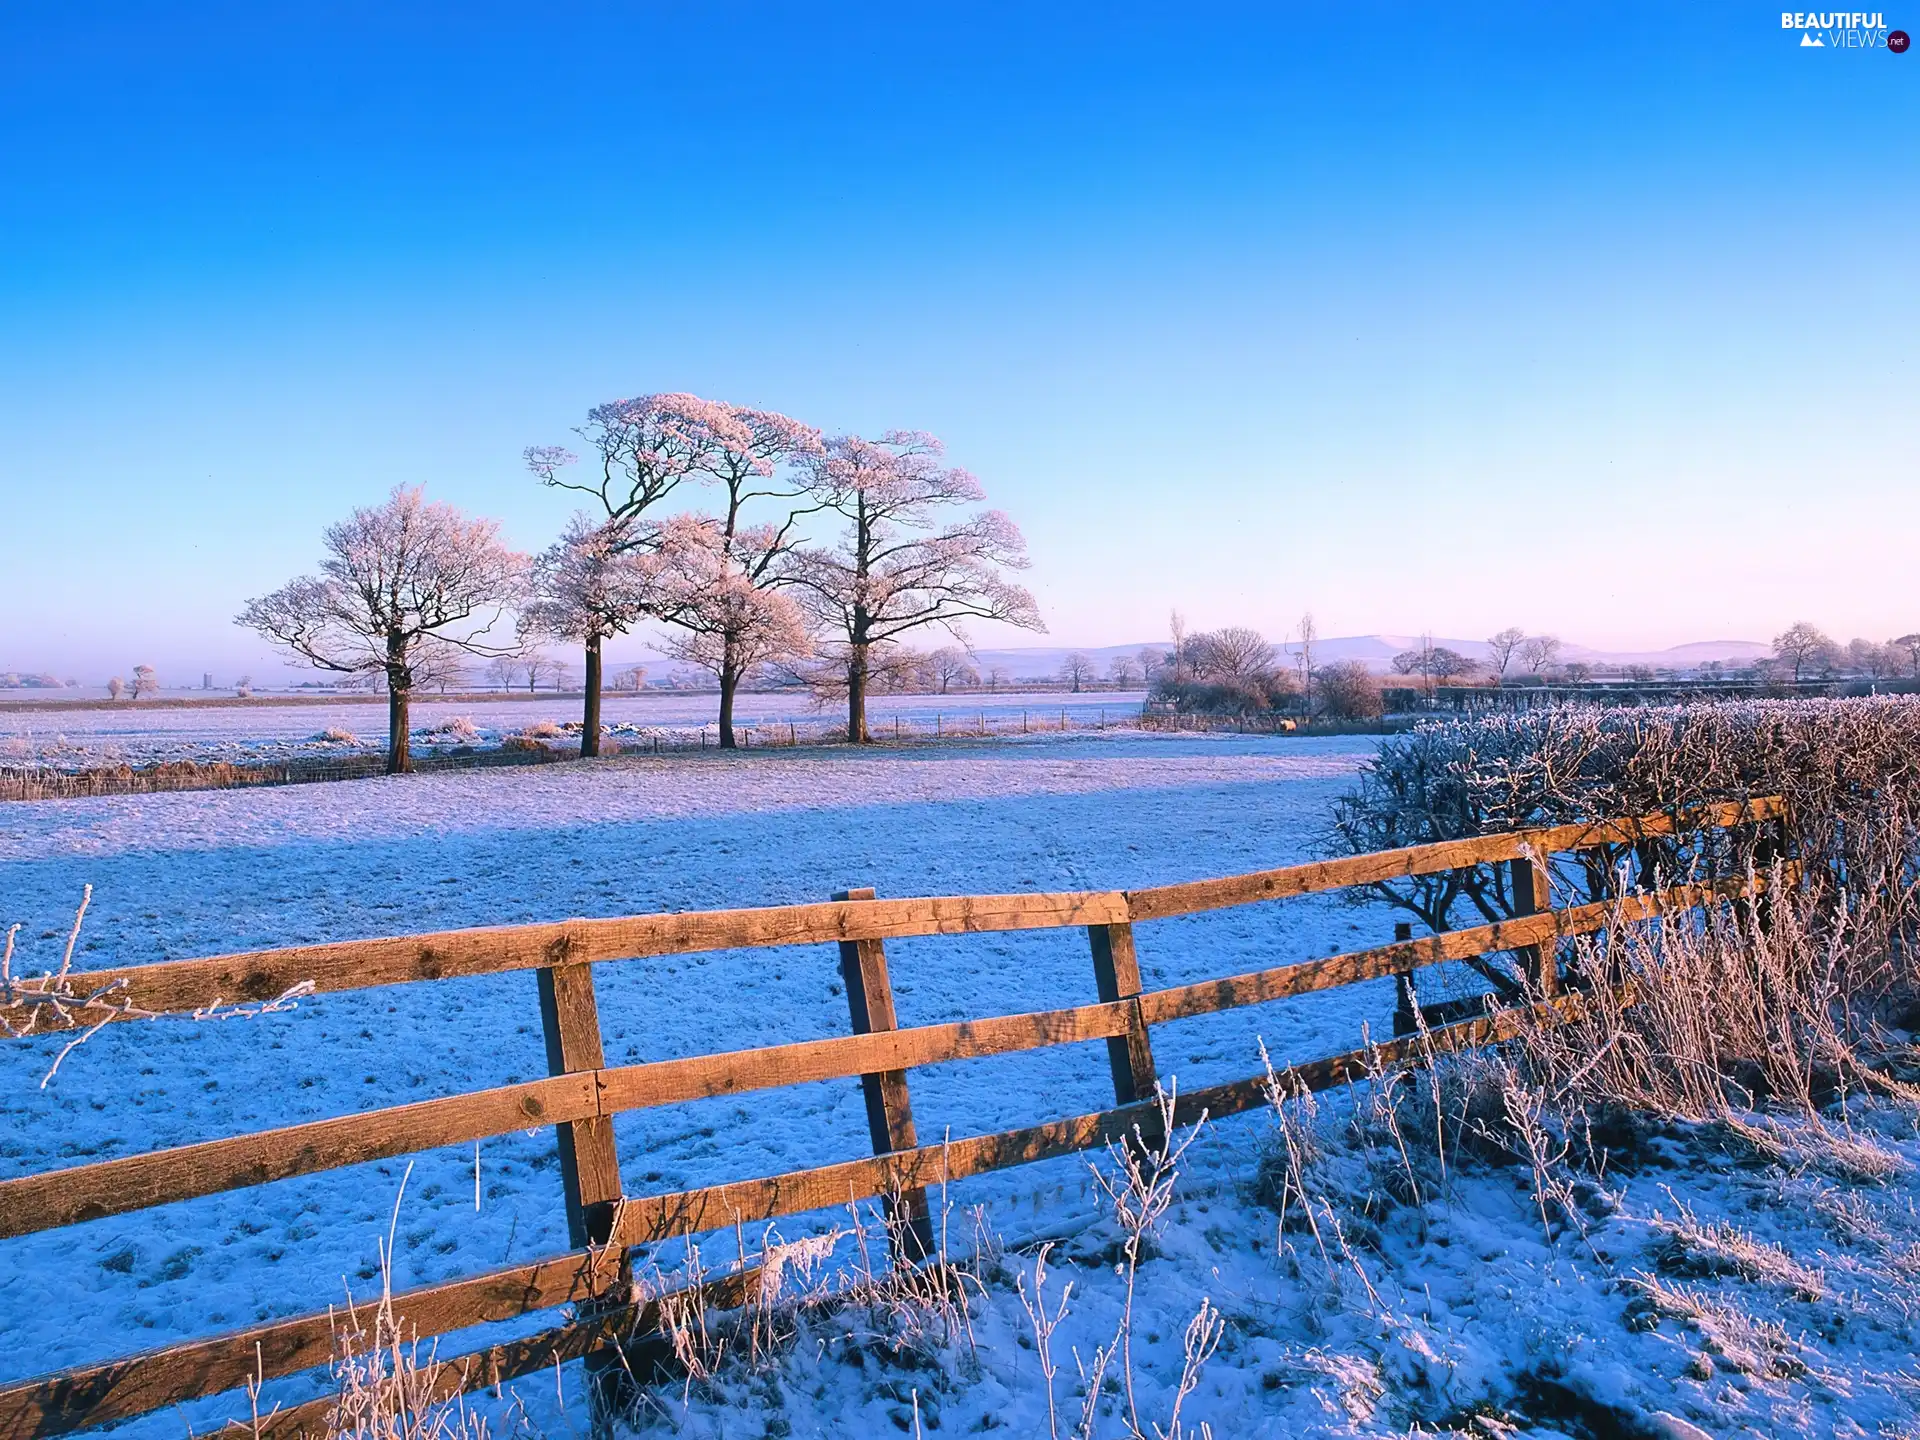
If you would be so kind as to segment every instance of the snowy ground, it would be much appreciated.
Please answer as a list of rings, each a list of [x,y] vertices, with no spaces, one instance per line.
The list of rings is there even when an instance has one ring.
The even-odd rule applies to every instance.
[[[484,923],[815,900],[860,883],[890,895],[1141,886],[1283,864],[1313,854],[1315,830],[1374,742],[1109,734],[866,754],[808,750],[409,777],[339,785],[11,805],[0,838],[0,923],[22,920],[25,970],[53,964],[83,884],[96,887],[81,953],[95,965]],[[1184,1327],[1205,1294],[1231,1323],[1184,1415],[1224,1435],[1395,1434],[1446,1423],[1493,1434],[1672,1435],[1662,1411],[1716,1434],[1897,1434],[1915,1393],[1892,1376],[1910,1357],[1920,1239],[1907,1172],[1920,1155],[1910,1118],[1890,1109],[1856,1117],[1895,1157],[1877,1184],[1807,1164],[1764,1167],[1709,1134],[1649,1138],[1585,1202],[1586,1238],[1562,1221],[1547,1241],[1523,1171],[1456,1165],[1415,1204],[1384,1207],[1383,1156],[1330,1143],[1314,1184],[1340,1218],[1352,1255],[1291,1230],[1276,1254],[1276,1217],[1245,1192],[1274,1126],[1258,1115],[1211,1126],[1193,1151],[1157,1257],[1141,1271],[1138,1376],[1142,1420],[1165,1421]],[[269,1020],[115,1026],[76,1054],[46,1092],[34,1088],[52,1052],[40,1041],[0,1048],[0,1177],[525,1078],[544,1068],[532,976],[516,974],[324,997]],[[0,1381],[311,1308],[368,1285],[405,1162],[384,1162],[119,1217],[0,1245]],[[659,1422],[698,1435],[898,1433],[920,1393],[924,1429],[1045,1434],[1045,1400],[1010,1275],[1033,1262],[1016,1252],[973,1309],[973,1335],[911,1369],[821,1321],[772,1369],[665,1396]],[[596,971],[610,1061],[621,1063],[846,1033],[834,951],[810,947],[608,964]],[[566,1248],[552,1138],[546,1131],[500,1138],[470,1149],[419,1156],[399,1218],[396,1284],[408,1287]],[[615,1125],[629,1192],[686,1187],[859,1156],[868,1144],[857,1082],[842,1080],[623,1116]],[[904,1024],[1080,1003],[1093,997],[1084,936],[1066,931],[888,942]],[[1086,1357],[1112,1334],[1120,1294],[1087,1165],[1070,1158],[955,1186],[955,1205],[982,1203],[1001,1237],[1066,1233],[1055,1281],[1076,1286],[1059,1342],[1061,1409],[1078,1414],[1070,1344]],[[1139,953],[1150,986],[1247,970],[1387,939],[1392,917],[1314,897],[1141,926]],[[1105,1053],[1098,1043],[914,1071],[911,1092],[922,1138],[993,1130],[1110,1104]],[[1280,1062],[1347,1049],[1392,1012],[1388,986],[1375,985],[1155,1029],[1157,1062],[1185,1088],[1256,1072],[1261,1038]],[[1672,1240],[1681,1207],[1771,1240],[1825,1279],[1814,1290],[1769,1260],[1751,1280],[1707,1242]],[[568,1371],[570,1419],[555,1411],[551,1379],[521,1387],[550,1433],[580,1425],[577,1377]],[[134,1424],[141,1437],[231,1413],[219,1403]],[[845,1221],[828,1214],[782,1223],[789,1239]],[[1650,1302],[1637,1274],[1680,1288]]]
[[[326,758],[384,750],[388,715],[384,698],[309,705],[235,705],[165,708],[130,701],[77,710],[0,709],[0,764],[41,763],[73,768],[110,763],[142,764],[186,760],[244,763]],[[1019,730],[1024,715],[1035,728],[1059,726],[1063,713],[1075,728],[1122,720],[1138,713],[1144,694],[1133,692],[1008,694],[878,696],[869,703],[869,725],[884,735],[896,720],[910,731],[943,726]],[[411,725],[419,747],[490,744],[543,722],[560,725],[581,720],[579,696],[544,695],[504,701],[418,699],[412,708]],[[603,720],[617,735],[688,734],[716,723],[717,695],[656,691],[604,697]],[[736,726],[766,729],[774,741],[785,741],[790,724],[803,736],[845,724],[843,713],[816,710],[800,692],[740,695],[736,703]],[[446,726],[464,718],[478,735]]]
[[[1118,887],[1243,871],[1306,857],[1315,827],[1372,742],[1348,739],[1271,741],[1110,735],[871,754],[809,750],[410,777],[267,792],[233,791],[10,805],[0,840],[0,915],[24,922],[22,969],[51,965],[83,884],[96,887],[81,954],[101,965],[479,923],[817,900],[859,883],[889,895]],[[49,1051],[39,1042],[6,1046],[0,1174],[13,1174],[529,1077],[544,1067],[532,976],[519,974],[325,997],[273,1021],[114,1027],[77,1054],[46,1093],[34,1088]],[[0,1284],[0,1361],[8,1378],[324,1303],[365,1268],[403,1166],[386,1163],[168,1207],[12,1243]],[[844,1033],[847,1020],[831,946],[618,963],[599,971],[609,1058],[617,1063]],[[622,1117],[617,1128],[630,1189],[678,1188],[857,1156],[867,1144],[858,1084],[847,1080]],[[427,1282],[566,1247],[548,1133],[490,1141],[482,1147],[482,1209],[474,1212],[473,1152],[428,1154],[416,1168],[402,1231],[400,1284]],[[889,943],[904,1023],[1088,1002],[1094,994],[1084,935],[1074,930]],[[1111,1103],[1104,1051],[1095,1044],[916,1071],[913,1096],[922,1136],[993,1130]],[[1151,983],[1176,983],[1385,939],[1389,922],[1318,898],[1143,927],[1139,949]],[[1273,1013],[1168,1025],[1159,1040],[1162,1064],[1191,1084],[1249,1073],[1258,1029],[1283,1051],[1309,1056],[1352,1043],[1359,1007],[1389,1014],[1391,997],[1374,987]],[[1068,1187],[1047,1205],[1088,1204],[1078,1166],[1060,1165],[981,1183],[972,1199]]]

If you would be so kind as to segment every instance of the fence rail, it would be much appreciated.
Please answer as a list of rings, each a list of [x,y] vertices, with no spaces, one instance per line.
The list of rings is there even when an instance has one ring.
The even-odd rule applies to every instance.
[[[1784,820],[1784,803],[1768,798],[1715,806],[1680,819],[1663,815],[1498,834],[1142,890],[880,899],[863,890],[815,904],[486,928],[241,953],[14,982],[13,1004],[40,1004],[45,1029],[195,1013],[221,1003],[535,969],[552,1074],[539,1080],[31,1174],[0,1182],[0,1238],[22,1236],[130,1211],[539,1126],[556,1127],[572,1251],[393,1297],[406,1327],[424,1338],[572,1304],[574,1321],[450,1361],[446,1384],[475,1389],[612,1344],[608,1304],[631,1246],[875,1198],[901,1208],[908,1261],[928,1248],[926,1188],[1099,1146],[1154,1118],[1153,1026],[1384,977],[1404,977],[1428,966],[1509,951],[1537,970],[1540,1018],[1566,1018],[1582,1001],[1559,985],[1555,943],[1745,891],[1748,879],[1677,885],[1552,909],[1548,861],[1556,854]],[[837,942],[854,1034],[631,1066],[605,1065],[591,966],[625,958]],[[1507,864],[1533,878],[1514,917],[1318,959],[1145,992],[1140,983],[1134,923],[1487,864]],[[875,1154],[836,1164],[670,1194],[624,1195],[611,1121],[622,1112],[852,1075],[863,1077]],[[47,1436],[91,1427],[329,1362],[335,1316],[317,1312],[0,1387],[0,1437]],[[884,943],[889,938],[1084,927],[1098,1001],[1076,1007],[903,1028],[895,1020]],[[914,1067],[1097,1040],[1106,1042],[1116,1107],[1020,1129],[921,1146],[915,1138],[906,1073]],[[1525,1014],[1502,1012],[1295,1067],[1309,1089],[1339,1084],[1374,1064],[1477,1045],[1509,1035]],[[1182,1095],[1177,1119],[1236,1113],[1264,1103],[1264,1075]],[[324,1400],[279,1413],[267,1429],[289,1435],[325,1431]],[[619,1333],[645,1331],[650,1315],[624,1311]],[[735,1275],[720,1298],[748,1296],[751,1276]]]

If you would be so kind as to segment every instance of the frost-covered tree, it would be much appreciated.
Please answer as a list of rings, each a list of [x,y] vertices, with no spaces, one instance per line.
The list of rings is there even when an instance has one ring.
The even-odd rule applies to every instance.
[[[1910,633],[1901,636],[1890,642],[1890,647],[1897,649],[1905,655],[1910,674],[1920,678],[1920,633]]]
[[[1807,669],[1818,669],[1836,653],[1837,648],[1832,640],[1816,627],[1803,621],[1795,623],[1772,640],[1775,658],[1790,669],[1793,681],[1798,683]]]
[[[562,445],[533,446],[523,453],[528,467],[543,485],[591,496],[604,516],[603,539],[611,554],[598,560],[577,556],[581,563],[610,571],[610,555],[647,557],[659,550],[658,509],[678,488],[702,476],[716,449],[715,422],[725,423],[731,407],[685,393],[661,393],[608,402],[590,409],[586,423],[575,432],[593,453],[592,467],[573,470],[580,457]],[[598,654],[606,637],[626,631],[639,617],[623,621],[618,629],[601,628],[623,610],[616,603],[596,619],[579,612],[563,617],[547,611],[543,623],[557,619],[576,633],[555,636],[579,641],[585,650],[583,754],[598,754],[602,664]],[[576,572],[574,577],[591,586],[593,578]],[[555,599],[555,593],[542,593],[541,600]],[[654,610],[643,609],[643,614],[661,618]]]
[[[107,683],[109,698],[116,701],[122,698],[126,688],[124,680],[119,676],[112,676]]]
[[[669,654],[714,674],[720,685],[719,735],[722,749],[737,745],[733,719],[735,696],[741,684],[761,668],[809,655],[812,647],[804,613],[788,594],[757,582],[766,572],[761,565],[776,542],[774,526],[745,527],[729,536],[714,517],[682,516],[663,523],[660,561],[676,633],[667,643]]]
[[[1562,643],[1558,637],[1550,634],[1525,637],[1519,648],[1519,654],[1530,671],[1536,674],[1542,673],[1553,664],[1559,654]]]
[[[160,688],[155,667],[145,664],[140,664],[133,667],[132,699],[137,700],[145,696],[157,695]]]
[[[946,694],[955,683],[965,686],[979,684],[979,675],[966,648],[957,645],[940,647],[931,652],[928,658],[939,693]]]
[[[696,469],[719,492],[717,514],[681,517],[662,529],[661,555],[670,579],[671,604],[661,617],[687,634],[675,653],[715,674],[719,687],[718,729],[722,748],[734,747],[733,713],[738,686],[759,666],[808,652],[805,618],[781,592],[796,581],[794,554],[800,542],[802,519],[823,508],[806,462],[823,454],[819,430],[776,412],[710,401],[686,417],[687,426],[707,440]]]
[[[845,523],[837,543],[796,551],[794,571],[804,605],[835,637],[835,659],[845,670],[849,740],[867,741],[865,705],[873,649],[927,624],[953,631],[967,619],[992,620],[1045,631],[1033,597],[1004,573],[1028,565],[1023,537],[1007,516],[997,511],[955,513],[985,498],[979,482],[967,471],[942,465],[944,447],[930,434],[895,431],[876,441],[850,435],[835,438],[805,462],[821,502]]]
[[[1069,686],[1072,693],[1078,693],[1087,685],[1091,684],[1097,676],[1097,666],[1092,656],[1080,651],[1071,651],[1063,659],[1058,673],[1061,681]]]
[[[511,643],[488,640],[522,592],[528,560],[501,542],[495,521],[469,518],[449,504],[428,501],[420,488],[396,487],[385,505],[360,509],[325,532],[320,574],[299,577],[277,591],[252,600],[236,619],[287,653],[324,670],[379,678],[389,693],[388,773],[410,770],[409,711],[421,658],[442,645],[475,655],[500,655]]]
[[[603,521],[584,513],[576,514],[562,538],[540,556],[533,566],[532,599],[519,616],[522,637],[574,641],[584,648],[582,756],[597,756],[600,752],[604,641],[629,631],[644,618],[660,613],[665,598],[656,547],[639,548],[627,543],[627,521]]]
[[[1496,679],[1503,680],[1513,660],[1527,640],[1525,632],[1518,627],[1509,627],[1488,638],[1486,642],[1489,648],[1490,659]]]
[[[1272,674],[1275,666],[1275,649],[1256,631],[1248,627],[1231,626],[1197,635],[1188,642],[1194,671],[1203,679],[1228,682],[1254,682],[1263,680]]]
[[[1131,689],[1137,682],[1141,673],[1137,662],[1133,657],[1119,656],[1111,660],[1108,667],[1108,678],[1118,689]]]

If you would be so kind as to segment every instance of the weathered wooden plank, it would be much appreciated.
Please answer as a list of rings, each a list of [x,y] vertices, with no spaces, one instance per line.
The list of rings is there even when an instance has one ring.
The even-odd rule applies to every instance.
[[[1125,1105],[1151,1098],[1155,1093],[1157,1075],[1145,1018],[1138,1003],[1141,983],[1131,924],[1116,924],[1087,927],[1098,994],[1103,1002],[1126,1002],[1130,1022],[1125,1033],[1108,1040],[1109,1060],[1116,1102]]]
[[[1599,931],[1617,919],[1631,922],[1696,905],[1715,894],[1735,895],[1746,887],[1743,879],[1712,886],[1690,885],[1431,935],[1316,960],[1145,993],[1139,999],[1148,1025],[1281,999],[1396,974],[1405,975],[1417,968]]]
[[[261,1324],[100,1364],[84,1366],[0,1387],[0,1436],[49,1436],[120,1420],[243,1385],[257,1372],[269,1379],[330,1362],[337,1313],[324,1311]],[[574,1252],[398,1294],[392,1303],[410,1333],[429,1338],[476,1324],[505,1319],[586,1299],[593,1256]]]
[[[243,1188],[304,1174],[596,1115],[599,1102],[592,1074],[540,1080],[108,1160],[0,1181],[0,1238],[7,1238],[221,1191]]]
[[[1158,1125],[1159,1105],[1151,1100],[1029,1127],[769,1177],[656,1196],[630,1197],[622,1202],[611,1243],[627,1246],[835,1207],[913,1187],[931,1188],[991,1171],[1097,1148]],[[1398,1064],[1519,1034],[1527,1019],[1578,1014],[1579,996],[1570,993],[1527,1010],[1510,1011],[1291,1068],[1308,1089],[1326,1089],[1366,1074],[1372,1063]],[[1175,1124],[1193,1123],[1204,1112],[1215,1118],[1266,1104],[1266,1076],[1196,1090],[1176,1097]]]
[[[601,1113],[598,1084],[594,1081],[595,1109],[587,1116],[557,1123],[556,1134],[570,1242],[576,1249],[604,1242],[611,1221],[612,1205],[621,1195],[621,1183],[611,1117]],[[590,964],[543,968],[537,973],[539,1001],[549,1071],[552,1076],[595,1075],[604,1068],[603,1042]]]
[[[0,1239],[183,1199],[548,1124],[559,1124],[694,1099],[1104,1038],[1124,1032],[1129,1020],[1125,1006],[1095,1005],[783,1045],[603,1070],[394,1107],[0,1181]],[[599,1174],[616,1188],[604,1200],[617,1196],[617,1170],[602,1166]]]
[[[1783,804],[1777,796],[1707,807],[1678,826],[1666,815],[1511,832],[1410,847],[1223,878],[1190,882],[1126,892],[1130,916],[1135,922],[1446,871],[1478,864],[1513,861],[1541,844],[1549,854],[1672,834],[1679,830],[1718,828],[1779,816]]]
[[[1115,891],[1066,893],[909,898],[860,903],[836,902],[725,911],[588,919],[350,941],[78,972],[73,977],[77,987],[122,986],[116,993],[140,1014],[188,1014],[215,1004],[270,1001],[305,983],[316,993],[597,961],[736,948],[770,947],[875,938],[992,932],[1124,921],[1127,901]],[[81,1018],[89,1024],[110,1017],[97,1013]]]
[[[439,1367],[420,1397],[428,1403],[445,1403],[464,1393],[499,1386],[515,1378],[553,1368],[607,1346],[625,1343],[659,1328],[661,1299],[652,1297],[636,1313],[630,1306],[600,1311],[591,1318],[460,1355],[439,1357]],[[324,1397],[263,1417],[257,1440],[330,1440],[334,1433],[328,1423],[337,1401]],[[757,1266],[717,1280],[703,1287],[704,1308],[727,1310],[745,1304],[761,1273]],[[249,1440],[254,1440],[249,1420],[236,1422],[249,1430]]]
[[[1509,883],[1516,917],[1552,911],[1549,861],[1551,852],[1542,847],[1534,847],[1530,853],[1509,862]],[[1552,994],[1558,989],[1558,965],[1554,945],[1550,942],[1521,946],[1515,956],[1522,973],[1544,994]]]
[[[839,948],[841,969],[852,1029],[857,1036],[899,1030],[883,940],[875,939],[841,941]],[[918,1144],[905,1070],[896,1068],[862,1074],[861,1079],[872,1147],[876,1154],[914,1150]],[[889,1233],[897,1262],[917,1263],[933,1251],[931,1214],[924,1189],[916,1188],[888,1197]],[[872,903],[876,896],[871,886],[840,892],[835,900]]]
[[[1124,1005],[1090,1005],[1070,1009],[1003,1016],[808,1041],[719,1054],[611,1068],[600,1073],[601,1106],[607,1114],[753,1090],[881,1072],[1103,1038],[1124,1033],[1129,1021]]]

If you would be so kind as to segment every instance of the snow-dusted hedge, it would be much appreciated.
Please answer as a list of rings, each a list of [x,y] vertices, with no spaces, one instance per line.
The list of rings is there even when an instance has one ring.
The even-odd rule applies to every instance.
[[[1423,724],[1407,735],[1388,738],[1336,811],[1330,837],[1333,849],[1355,853],[1557,823],[1689,809],[1703,803],[1782,794],[1792,806],[1791,840],[1817,892],[1894,899],[1893,913],[1905,914],[1920,848],[1920,698],[1762,700],[1640,708],[1567,707]],[[1513,913],[1500,867],[1484,867],[1471,875],[1396,882],[1377,891],[1438,929],[1455,922],[1451,912],[1462,900],[1486,919]],[[1736,845],[1615,847],[1577,868],[1570,858],[1557,862],[1556,876],[1591,894],[1607,893],[1624,863],[1636,874],[1654,866],[1670,873],[1702,863],[1743,864],[1750,854]]]

